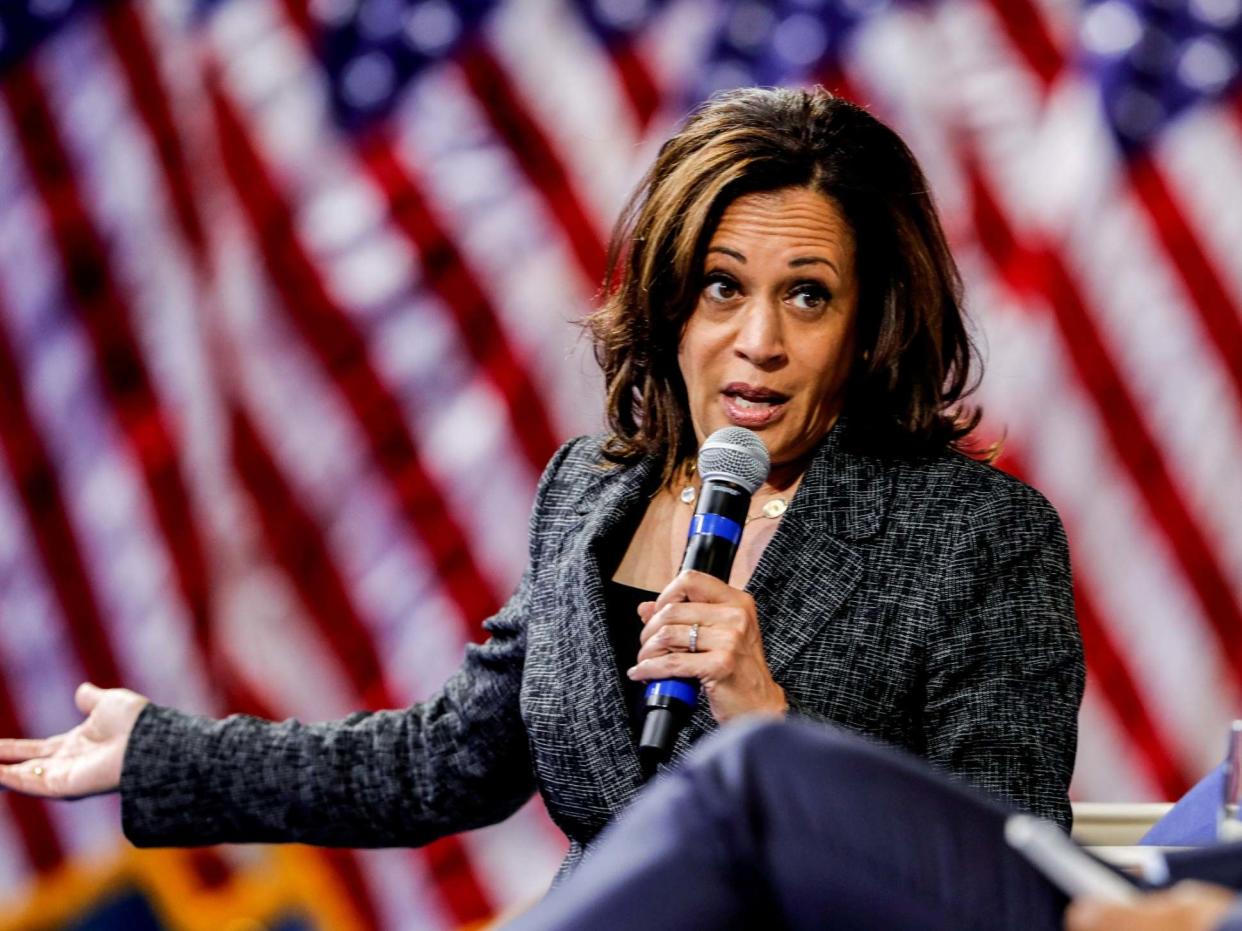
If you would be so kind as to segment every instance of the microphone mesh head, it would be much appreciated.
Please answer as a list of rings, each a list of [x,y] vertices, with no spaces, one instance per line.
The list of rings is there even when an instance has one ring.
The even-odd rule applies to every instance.
[[[698,460],[698,470],[702,480],[717,479],[730,482],[743,488],[752,494],[760,487],[767,477],[770,469],[770,459],[767,449],[756,433],[743,427],[731,426],[717,430],[709,436],[700,449]]]

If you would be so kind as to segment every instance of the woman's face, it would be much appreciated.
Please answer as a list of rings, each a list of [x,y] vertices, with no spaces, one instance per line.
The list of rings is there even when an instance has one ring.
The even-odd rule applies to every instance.
[[[755,430],[765,442],[774,464],[789,463],[807,454],[837,420],[853,354],[858,289],[855,272],[855,244],[850,227],[830,200],[806,188],[790,188],[742,196],[728,206],[711,238],[705,257],[702,287],[679,344],[679,367],[687,389],[690,413],[699,442],[721,427],[735,424]]]

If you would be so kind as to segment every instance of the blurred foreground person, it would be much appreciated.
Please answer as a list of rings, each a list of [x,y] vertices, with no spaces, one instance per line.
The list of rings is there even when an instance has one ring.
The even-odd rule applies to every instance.
[[[635,739],[645,682],[674,676],[699,680],[703,695],[672,749],[674,762],[715,725],[745,713],[829,720],[916,753],[979,788],[1066,824],[1083,669],[1063,531],[1055,512],[1036,491],[962,452],[979,415],[959,406],[973,379],[958,277],[922,173],[902,140],[863,110],[823,92],[749,89],[710,100],[663,149],[617,228],[603,306],[589,321],[607,386],[606,434],[569,441],[546,466],[531,517],[529,565],[514,596],[484,625],[490,636],[433,698],[403,710],[361,713],[327,724],[272,723],[238,715],[219,722],[158,706],[131,692],[84,687],[77,696],[87,722],[57,738],[0,742],[0,784],[31,794],[70,797],[121,790],[124,832],[138,846],[284,841],[347,846],[409,846],[502,820],[537,791],[570,841],[570,865],[645,784]],[[729,582],[679,568],[701,482],[692,465],[705,437],[725,426],[750,428],[763,441],[773,469],[750,503]]]
[[[800,723],[736,723],[701,746],[684,766],[660,779],[604,836],[572,877],[509,926],[506,931],[608,931],[637,928],[718,931],[755,928],[956,931],[978,929],[1114,931],[1242,931],[1242,844],[1169,856],[1172,877],[1209,877],[1216,885],[1182,881],[1168,890],[1151,892],[1130,906],[1076,900],[1066,913],[1067,897],[1004,841],[1004,823],[1013,811],[930,769],[919,759],[836,729]]]

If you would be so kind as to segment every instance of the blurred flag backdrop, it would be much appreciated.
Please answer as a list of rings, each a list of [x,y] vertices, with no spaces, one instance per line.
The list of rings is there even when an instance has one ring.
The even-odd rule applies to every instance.
[[[1090,800],[1173,798],[1217,760],[1242,686],[1242,83],[1242,0],[837,0],[833,2],[313,0],[7,0],[0,24],[0,733],[41,735],[73,726],[75,683],[124,684],[184,709],[317,719],[412,702],[437,688],[521,572],[528,505],[541,467],[562,439],[601,427],[598,381],[575,322],[594,304],[611,221],[661,139],[708,92],[737,84],[822,83],[863,103],[905,135],[926,166],[965,274],[988,374],[981,391],[988,436],[1008,436],[1001,464],[1041,488],[1060,509],[1072,543],[1078,604],[1090,670],[1075,795]],[[0,802],[0,928],[445,928],[467,926],[539,894],[559,859],[562,841],[535,805],[504,825],[410,851],[328,852],[295,847],[135,853],[120,839],[115,798],[51,805],[6,794]]]

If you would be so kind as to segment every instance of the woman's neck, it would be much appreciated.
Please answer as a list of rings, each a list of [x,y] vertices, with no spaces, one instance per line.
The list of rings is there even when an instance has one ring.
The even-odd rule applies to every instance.
[[[755,493],[755,497],[782,496],[787,497],[792,495],[796,490],[809,465],[811,456],[807,455],[791,462],[774,464],[771,469],[766,480]]]
[[[775,497],[791,497],[796,490],[811,461],[812,455],[808,454],[798,459],[773,465],[765,481],[754,493],[752,497],[756,499]],[[697,489],[701,484],[694,462],[686,462],[675,474],[671,485],[661,487],[674,496],[678,496],[682,489],[692,485]]]

